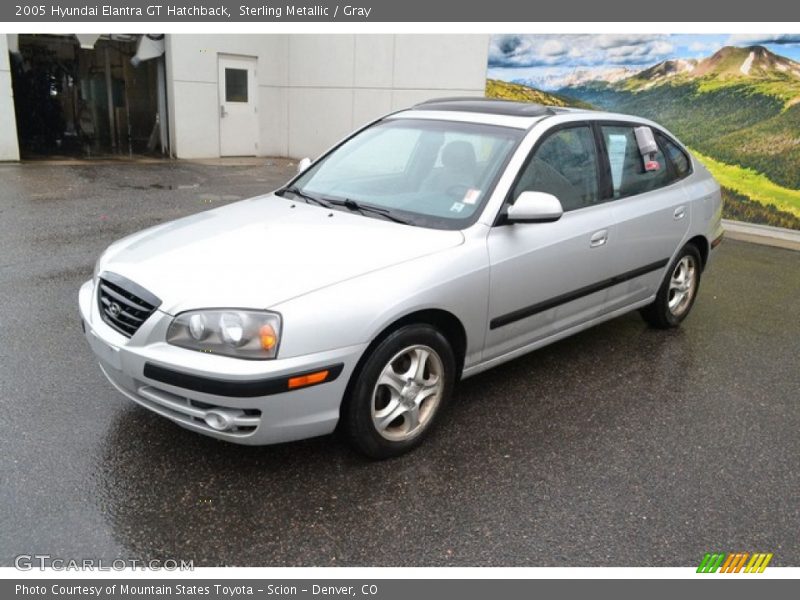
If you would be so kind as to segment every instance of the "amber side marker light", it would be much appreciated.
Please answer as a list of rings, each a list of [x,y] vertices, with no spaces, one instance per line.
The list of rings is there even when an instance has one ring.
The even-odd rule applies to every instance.
[[[324,382],[327,378],[329,374],[329,370],[325,370],[290,378],[288,381],[288,389],[294,389],[304,387]]]

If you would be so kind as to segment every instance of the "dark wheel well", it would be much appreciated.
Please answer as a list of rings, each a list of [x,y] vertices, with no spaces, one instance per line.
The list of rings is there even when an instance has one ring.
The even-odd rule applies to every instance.
[[[703,235],[699,235],[690,239],[687,243],[693,244],[698,250],[700,254],[702,264],[701,267],[704,268],[707,263],[708,258],[710,250],[710,246],[708,241]]]
[[[466,332],[459,319],[450,312],[439,309],[427,309],[408,314],[389,325],[375,337],[364,352],[350,377],[345,394],[345,399],[349,397],[352,385],[358,376],[366,359],[378,344],[393,332],[404,326],[412,324],[429,324],[441,332],[451,345],[456,359],[456,382],[460,377],[464,364],[466,349]]]
[[[466,332],[459,319],[450,312],[439,309],[427,309],[408,314],[389,325],[379,334],[373,340],[365,352],[364,356],[392,332],[406,325],[413,324],[427,324],[436,328],[446,337],[452,348],[456,358],[456,373],[459,378],[463,367],[466,350]]]

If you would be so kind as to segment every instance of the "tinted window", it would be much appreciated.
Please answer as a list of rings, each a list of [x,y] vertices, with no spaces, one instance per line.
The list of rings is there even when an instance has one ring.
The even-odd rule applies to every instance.
[[[645,170],[645,162],[639,150],[633,127],[623,126],[601,126],[609,158],[614,198],[621,198],[650,191],[668,184],[675,180],[671,175],[663,154],[660,150],[653,154],[651,162],[655,168],[651,170]]]
[[[691,172],[691,163],[689,158],[683,150],[666,137],[659,135],[658,138],[660,144],[665,151],[674,168],[677,178],[681,179],[686,176]]]
[[[248,102],[248,88],[247,84],[248,78],[248,71],[244,69],[225,68],[225,88],[226,102]]]
[[[555,195],[560,201],[565,211],[573,210],[599,203],[596,152],[592,130],[587,126],[578,126],[554,132],[541,143],[523,172],[513,194],[514,200],[524,191],[540,191]]]

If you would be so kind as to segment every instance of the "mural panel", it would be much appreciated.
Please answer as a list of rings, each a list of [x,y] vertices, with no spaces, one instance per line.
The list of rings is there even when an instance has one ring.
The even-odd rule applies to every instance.
[[[563,106],[592,107],[651,118],[668,128],[691,149],[723,186],[726,218],[800,230],[800,35],[503,35],[492,36],[487,76],[487,96]]]

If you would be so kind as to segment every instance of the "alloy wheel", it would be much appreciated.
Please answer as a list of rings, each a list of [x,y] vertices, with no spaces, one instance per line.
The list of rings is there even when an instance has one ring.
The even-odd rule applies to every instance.
[[[668,307],[671,313],[675,316],[681,316],[687,309],[690,305],[695,292],[697,280],[697,265],[693,256],[689,255],[685,255],[679,260],[674,269],[670,279],[668,294]]]
[[[440,402],[444,388],[444,369],[441,357],[431,347],[423,345],[414,345],[401,350],[386,364],[378,378],[372,394],[371,413],[375,430],[385,439],[396,442],[411,439],[423,430],[432,419]]]

